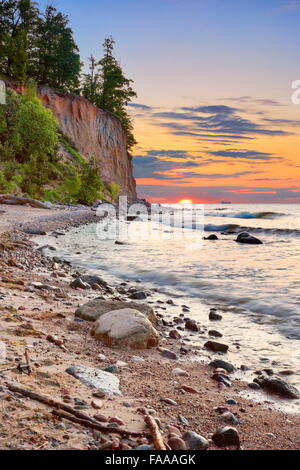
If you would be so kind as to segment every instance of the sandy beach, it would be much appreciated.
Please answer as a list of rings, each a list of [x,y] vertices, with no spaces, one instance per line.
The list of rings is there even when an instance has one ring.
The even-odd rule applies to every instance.
[[[300,444],[300,415],[274,409],[275,395],[257,390],[250,390],[241,370],[238,374],[210,367],[206,356],[204,362],[192,360],[195,353],[183,334],[188,320],[183,313],[181,323],[164,321],[163,310],[155,309],[156,293],[152,291],[149,298],[138,302],[145,303],[150,299],[156,319],[155,327],[159,333],[159,347],[145,350],[111,349],[90,335],[92,323],[74,315],[78,307],[100,296],[104,301],[121,302],[129,301],[133,287],[129,284],[117,286],[99,285],[89,289],[80,289],[71,283],[85,274],[62,260],[45,257],[24,231],[35,229],[48,232],[95,221],[95,212],[89,209],[71,210],[64,209],[49,211],[25,207],[1,206],[0,233],[0,313],[1,340],[6,346],[6,356],[1,359],[0,384],[0,449],[50,449],[63,450],[128,449],[155,445],[145,422],[145,415],[155,418],[167,447],[182,449],[197,446],[210,450],[230,448],[239,448],[247,450],[298,449]],[[52,414],[55,408],[11,390],[12,385],[49,397],[56,401],[70,406],[96,419],[110,430],[100,431]],[[116,396],[98,392],[65,371],[73,366],[108,370],[118,380],[122,395]],[[230,444],[217,445],[216,433],[227,426],[235,430]],[[31,373],[27,369],[17,370],[17,365],[26,363],[25,350],[30,357]],[[210,352],[211,361],[217,359],[226,361],[226,354]],[[191,437],[188,432],[197,432],[196,445]],[[257,393],[258,399],[251,400],[252,393]],[[129,435],[122,435],[119,430],[127,430]],[[206,341],[219,339],[208,336]],[[139,433],[135,438],[129,434]],[[163,307],[168,310],[168,302]]]

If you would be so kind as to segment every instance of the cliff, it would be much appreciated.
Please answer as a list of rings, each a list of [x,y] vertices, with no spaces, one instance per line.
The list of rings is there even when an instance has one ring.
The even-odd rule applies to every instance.
[[[123,194],[135,199],[137,197],[136,192],[136,184],[133,176],[131,159],[126,148],[126,134],[118,118],[106,111],[100,109],[96,107],[84,98],[79,96],[55,91],[43,86],[38,88],[38,95],[45,107],[50,108],[58,122],[62,133],[78,151],[82,156],[88,160],[94,156],[99,164],[101,171],[101,178],[105,183],[116,182],[120,187]]]

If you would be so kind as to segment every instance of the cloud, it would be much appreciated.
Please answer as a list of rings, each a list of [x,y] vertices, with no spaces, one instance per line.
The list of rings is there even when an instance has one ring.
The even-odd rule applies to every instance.
[[[245,118],[241,117],[238,113],[238,109],[227,106],[201,106],[185,108],[181,108],[181,112],[165,112],[153,113],[152,118],[168,119],[168,122],[157,122],[157,125],[168,128],[177,135],[184,135],[183,132],[188,132],[197,137],[216,137],[240,139],[259,135],[280,136],[290,135],[291,134],[280,129],[272,129]]]
[[[223,179],[240,178],[241,176],[254,175],[262,172],[258,171],[244,171],[238,172],[228,174],[220,173],[206,173],[188,172],[174,173],[172,174],[156,173],[155,176],[156,179],[172,181],[187,181],[192,178],[201,179],[206,179],[210,180]]]
[[[280,157],[276,157],[269,153],[264,152],[260,152],[252,150],[234,149],[230,149],[228,150],[224,150],[212,151],[208,152],[209,154],[214,156],[217,157],[226,157],[235,159],[258,160],[268,161],[271,160],[277,160],[281,159]]]
[[[300,9],[300,0],[290,0],[290,2],[289,0],[285,6],[285,9],[288,10],[296,10]]]
[[[151,111],[153,108],[149,106],[137,103],[129,103],[128,106],[136,108],[140,110],[149,111]]]
[[[167,160],[162,159],[155,156],[147,155],[145,156],[141,155],[139,156],[135,156],[133,160],[133,169],[135,178],[158,178],[160,173],[167,172],[180,169],[186,169],[199,166],[199,164],[193,161],[189,160],[183,162],[179,162]]]
[[[241,103],[247,103],[251,104],[251,103],[255,104],[259,104],[267,106],[282,106],[281,103],[276,100],[270,99],[260,99],[254,98],[250,96],[240,96],[242,97],[228,98],[227,99],[227,100]]]

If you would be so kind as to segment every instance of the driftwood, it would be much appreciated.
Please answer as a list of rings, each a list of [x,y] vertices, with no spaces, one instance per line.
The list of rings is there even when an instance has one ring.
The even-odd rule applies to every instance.
[[[32,207],[38,208],[49,209],[47,205],[42,202],[35,199],[30,198],[26,197],[20,197],[12,195],[4,194],[0,194],[0,204],[22,205],[29,205]]]
[[[65,412],[61,412],[54,410],[52,411],[53,415],[57,416],[93,429],[99,430],[101,432],[112,433],[116,433],[125,436],[140,437],[144,437],[146,433],[138,433],[120,429],[116,428],[109,428],[100,424],[94,419],[85,413],[74,409],[70,406],[63,403],[58,402],[48,397],[26,389],[21,388],[12,384],[6,384],[7,388],[12,392],[15,392],[25,396],[59,410],[63,410]]]
[[[156,422],[153,417],[152,417],[148,415],[145,418],[145,422],[149,428],[150,430],[154,446],[156,450],[167,450],[165,443],[164,443],[162,435]]]
[[[133,432],[117,428],[110,428],[106,426],[100,424],[96,421],[92,419],[81,419],[75,416],[70,415],[67,413],[55,410],[53,410],[52,413],[53,415],[70,421],[92,429],[107,433],[116,433],[122,436],[140,437],[144,437],[146,433]]]

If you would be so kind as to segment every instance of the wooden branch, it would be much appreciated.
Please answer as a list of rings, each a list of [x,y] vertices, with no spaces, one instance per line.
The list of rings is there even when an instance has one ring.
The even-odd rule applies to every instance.
[[[100,424],[93,418],[92,418],[87,414],[78,410],[73,409],[72,407],[63,403],[58,402],[48,397],[26,389],[21,388],[12,384],[5,384],[9,390],[20,394],[59,410],[62,410],[67,413],[64,413],[53,410],[53,414],[64,418],[90,428],[109,433],[116,433],[124,436],[143,437],[145,436],[145,433],[137,433],[124,430],[116,428],[109,428]]]
[[[12,195],[4,194],[0,194],[0,204],[24,205],[28,204],[33,207],[37,208],[50,209],[47,205],[42,202],[35,199],[30,198],[26,197],[20,197]]]
[[[141,437],[145,437],[145,433],[134,432],[121,429],[117,428],[111,428],[104,426],[93,420],[81,419],[61,411],[53,410],[52,413],[53,415],[70,421],[95,430],[106,433],[114,433],[118,434],[122,436]]]
[[[165,445],[163,439],[162,435],[156,422],[152,416],[147,415],[145,418],[145,422],[149,428],[152,436],[154,446],[156,450],[167,450]]]

